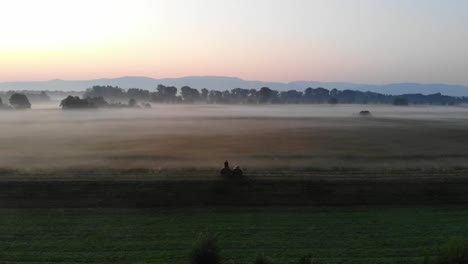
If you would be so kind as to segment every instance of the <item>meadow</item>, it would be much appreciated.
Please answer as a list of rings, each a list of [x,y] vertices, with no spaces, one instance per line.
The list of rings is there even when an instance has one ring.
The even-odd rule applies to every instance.
[[[29,111],[8,111],[0,113],[0,263],[188,263],[188,254],[196,242],[209,236],[217,236],[222,250],[223,263],[252,263],[256,255],[264,253],[275,263],[296,263],[299,257],[310,253],[315,263],[422,263],[423,256],[437,256],[439,247],[451,239],[468,237],[468,168],[466,161],[468,157],[468,107],[401,107],[366,105],[281,105],[259,106],[217,105],[154,105],[152,109],[122,109],[83,111],[63,111],[54,106],[43,105]],[[247,178],[240,180],[227,180],[219,177],[219,170],[226,159],[244,169]],[[372,117],[359,117],[360,110],[371,110]]]
[[[359,105],[318,106],[308,105],[240,106],[200,105],[156,105],[151,109],[118,109],[86,111],[62,111],[56,108],[41,106],[30,111],[0,112],[0,121],[2,128],[0,135],[0,167],[7,169],[33,170],[40,169],[94,169],[98,168],[115,169],[143,168],[155,170],[178,169],[218,169],[226,159],[248,170],[287,168],[293,171],[302,168],[332,169],[337,168],[371,169],[426,168],[448,168],[465,167],[468,151],[465,147],[468,143],[468,107],[402,107]],[[373,115],[369,118],[359,117],[358,112],[364,109],[370,110]]]
[[[464,207],[445,207],[327,208],[293,207],[251,208],[214,207],[209,208],[151,209],[36,209],[32,210],[16,209],[0,209],[0,263],[187,263],[190,250],[197,241],[210,236],[216,236],[219,241],[223,263],[252,263],[256,255],[263,253],[275,263],[296,263],[300,256],[311,254],[314,263],[422,263],[424,256],[434,256],[448,239],[468,236],[468,209]]]

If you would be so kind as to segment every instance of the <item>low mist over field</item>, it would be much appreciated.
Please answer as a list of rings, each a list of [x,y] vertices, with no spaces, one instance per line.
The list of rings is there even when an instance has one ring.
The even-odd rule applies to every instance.
[[[279,167],[302,168],[306,167],[329,168],[339,167],[356,168],[437,168],[464,166],[468,153],[465,147],[468,143],[468,107],[402,107],[362,105],[315,106],[311,105],[232,106],[220,105],[153,105],[153,109],[112,109],[69,111],[60,111],[55,104],[35,106],[34,110],[0,112],[0,121],[3,128],[0,133],[0,166],[6,168],[28,169],[33,168],[148,168],[152,169],[179,168],[218,168],[227,159],[246,168],[266,168]],[[359,117],[360,110],[370,110],[372,117]]]

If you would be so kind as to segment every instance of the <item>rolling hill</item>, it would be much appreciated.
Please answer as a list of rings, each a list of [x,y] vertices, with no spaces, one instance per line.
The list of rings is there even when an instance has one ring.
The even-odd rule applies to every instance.
[[[381,85],[361,84],[341,82],[296,81],[287,83],[246,80],[234,77],[212,76],[190,76],[178,78],[166,78],[158,79],[146,77],[124,77],[107,79],[83,80],[60,80],[17,82],[0,82],[0,91],[15,90],[43,90],[82,91],[94,85],[107,85],[118,86],[124,88],[140,88],[150,90],[154,90],[158,84],[180,87],[186,85],[199,89],[204,88],[212,90],[228,90],[239,87],[241,88],[258,89],[262,87],[269,87],[273,89],[281,91],[293,89],[299,90],[303,90],[309,87],[321,87],[329,89],[335,88],[341,90],[348,89],[362,91],[368,91],[391,95],[408,94],[429,94],[440,93],[451,96],[468,96],[468,87],[460,85],[437,84],[400,83]]]

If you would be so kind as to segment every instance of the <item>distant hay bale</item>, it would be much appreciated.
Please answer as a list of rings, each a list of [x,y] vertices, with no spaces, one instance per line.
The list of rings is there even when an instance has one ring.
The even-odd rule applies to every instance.
[[[233,169],[232,174],[233,178],[239,178],[243,177],[243,172],[239,166],[236,166],[234,170]]]
[[[372,116],[371,112],[367,110],[362,110],[364,111],[360,111],[359,115],[363,117],[368,117]]]

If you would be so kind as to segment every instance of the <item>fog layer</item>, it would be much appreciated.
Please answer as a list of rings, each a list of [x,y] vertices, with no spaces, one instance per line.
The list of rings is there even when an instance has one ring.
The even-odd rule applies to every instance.
[[[249,106],[197,105],[154,105],[152,109],[109,109],[82,111],[62,111],[54,105],[43,105],[28,111],[0,111],[0,122],[2,126],[0,133],[0,167],[24,169],[47,168],[149,168],[153,169],[170,168],[218,168],[226,158],[246,168],[286,167],[291,168],[315,167],[322,168],[344,167],[355,168],[434,168],[464,166],[468,153],[465,147],[468,143],[468,107],[409,107],[341,105],[337,106],[293,105]],[[361,117],[357,114],[362,110],[371,110],[372,117]]]

